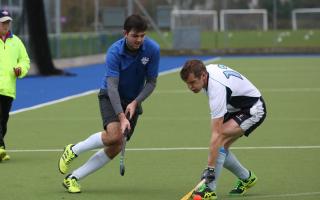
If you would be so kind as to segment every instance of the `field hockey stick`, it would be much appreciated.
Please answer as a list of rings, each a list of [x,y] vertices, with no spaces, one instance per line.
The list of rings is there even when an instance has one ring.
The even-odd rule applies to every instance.
[[[123,176],[124,176],[125,170],[124,160],[125,152],[126,145],[128,134],[129,134],[129,130],[126,128],[123,135],[123,139],[121,151],[120,158],[120,175]],[[129,118],[129,114],[130,116],[129,112],[126,117],[127,117],[128,120]]]
[[[192,193],[200,187],[205,181],[205,179],[202,180],[189,192],[184,196],[180,199],[182,200],[189,200],[192,195]]]

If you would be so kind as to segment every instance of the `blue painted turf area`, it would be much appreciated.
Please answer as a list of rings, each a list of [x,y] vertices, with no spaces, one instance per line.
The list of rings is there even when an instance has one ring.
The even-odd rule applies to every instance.
[[[66,69],[65,71],[70,72],[76,74],[75,76],[50,76],[46,77],[42,76],[30,76],[23,79],[19,79],[17,82],[17,97],[13,104],[12,111],[14,111],[25,108],[56,100],[73,95],[79,94],[87,91],[99,89],[104,75],[104,64],[94,64],[96,65],[91,65]],[[188,59],[198,59],[205,60],[212,59],[212,56],[162,56],[160,60],[160,72],[163,72],[177,68],[183,65],[184,62]]]

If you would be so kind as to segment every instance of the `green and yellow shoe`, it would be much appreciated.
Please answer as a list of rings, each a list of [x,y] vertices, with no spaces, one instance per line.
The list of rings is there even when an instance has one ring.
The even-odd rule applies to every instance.
[[[78,183],[76,178],[75,177],[71,177],[71,175],[68,175],[68,176],[64,178],[62,185],[67,189],[69,193],[79,193],[81,192],[81,188],[79,183]]]
[[[247,190],[255,185],[258,179],[256,175],[253,172],[249,171],[250,176],[249,177],[248,179],[244,180],[238,179],[236,183],[235,188],[230,191],[229,194],[232,195],[244,195],[247,191]]]
[[[0,148],[0,162],[10,160],[10,156],[6,153],[6,151],[2,145]]]
[[[67,145],[64,149],[64,151],[61,157],[60,157],[58,166],[60,173],[64,174],[68,171],[70,164],[73,159],[77,157],[77,155],[72,151],[72,147],[75,146],[72,144]]]
[[[6,161],[10,160],[10,157],[7,153],[3,158],[3,159],[1,160]]]
[[[197,190],[193,192],[192,197],[192,199],[199,199],[201,196],[201,200],[217,200],[217,196],[215,192],[213,191],[212,191],[205,183],[201,185]],[[195,198],[196,197],[198,198]]]

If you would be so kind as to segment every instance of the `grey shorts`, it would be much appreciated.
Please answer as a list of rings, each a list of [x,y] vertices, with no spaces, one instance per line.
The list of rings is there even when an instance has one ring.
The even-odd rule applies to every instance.
[[[102,88],[99,92],[98,97],[99,101],[100,111],[103,123],[103,127],[105,131],[107,126],[107,125],[112,122],[119,122],[118,116],[115,113],[106,90],[102,90]],[[136,109],[135,113],[131,119],[129,120],[130,122],[131,130],[128,135],[128,140],[130,139],[133,133],[139,117],[142,113],[142,109],[141,105],[138,105]],[[131,101],[130,102],[128,101],[122,100],[121,103],[123,110],[125,110],[127,106]]]
[[[237,122],[243,131],[245,132],[244,135],[247,136],[254,130],[263,122],[265,118],[267,113],[265,103],[262,97],[261,96],[258,100],[251,108],[238,111],[239,112],[227,113],[225,114],[224,118],[224,122],[229,121],[227,120],[233,119]]]

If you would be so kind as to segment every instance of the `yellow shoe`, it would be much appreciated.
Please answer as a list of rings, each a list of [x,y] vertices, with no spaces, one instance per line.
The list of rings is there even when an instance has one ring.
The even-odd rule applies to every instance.
[[[10,160],[10,156],[6,153],[6,151],[2,145],[0,148],[0,162],[3,161],[5,161]]]
[[[68,171],[69,167],[70,164],[73,159],[77,157],[77,155],[73,152],[71,148],[75,145],[72,144],[67,145],[64,149],[64,151],[61,157],[60,158],[58,167],[60,172],[63,174],[64,174]]]
[[[3,159],[1,160],[6,161],[10,160],[10,157],[7,153],[3,158]]]
[[[4,161],[5,156],[7,155],[5,149],[1,147],[0,148],[0,163],[3,159]]]
[[[238,180],[234,189],[233,189],[228,193],[231,195],[244,195],[247,191],[247,190],[255,185],[258,179],[256,175],[253,172],[249,171],[250,175],[248,179],[244,180],[238,179]]]
[[[192,199],[211,200],[216,200],[218,199],[215,191],[212,191],[207,185],[207,183],[206,185],[205,183],[201,185],[197,190],[193,192],[192,197]]]
[[[62,183],[64,187],[68,190],[69,193],[80,193],[81,191],[79,183],[78,183],[76,178],[75,177],[71,177],[69,174],[68,176],[64,178],[63,183]]]

